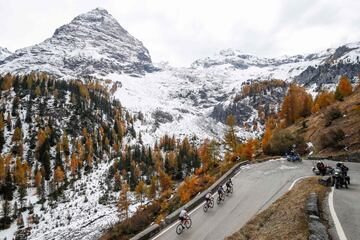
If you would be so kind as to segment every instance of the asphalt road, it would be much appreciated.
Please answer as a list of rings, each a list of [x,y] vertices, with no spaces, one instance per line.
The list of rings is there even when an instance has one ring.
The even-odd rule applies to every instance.
[[[191,212],[192,226],[190,229],[185,229],[181,235],[177,235],[175,229],[178,224],[178,221],[158,234],[152,239],[174,239],[215,240],[222,239],[241,228],[248,220],[259,212],[267,207],[286,192],[295,180],[300,177],[312,175],[312,165],[311,161],[304,161],[301,163],[290,163],[285,160],[277,160],[251,165],[245,166],[237,175],[233,177],[234,191],[233,195],[226,198],[225,202],[219,205],[215,204],[214,209],[209,209],[207,213],[203,212],[202,206]]]
[[[348,240],[360,240],[360,177],[360,163],[345,163],[349,168],[349,175],[351,178],[351,183],[348,189],[334,189],[334,207],[338,218],[340,222],[346,236]],[[328,162],[332,165],[335,165],[335,163]]]
[[[311,170],[314,164],[310,161],[304,161],[301,163],[290,163],[285,160],[276,160],[262,163],[244,166],[238,174],[233,177],[234,191],[233,195],[226,198],[225,202],[215,206],[206,213],[203,212],[202,205],[191,212],[192,226],[190,229],[185,229],[181,235],[177,235],[175,229],[179,222],[174,223],[154,237],[153,240],[170,239],[218,240],[230,235],[242,227],[249,220],[259,212],[265,209],[272,203],[285,193],[298,178],[314,175]],[[360,235],[360,163],[345,163],[349,168],[349,174],[351,178],[351,184],[348,189],[335,189],[334,194],[334,208],[346,236],[348,240],[358,240]],[[337,162],[331,161],[324,162],[334,167]]]

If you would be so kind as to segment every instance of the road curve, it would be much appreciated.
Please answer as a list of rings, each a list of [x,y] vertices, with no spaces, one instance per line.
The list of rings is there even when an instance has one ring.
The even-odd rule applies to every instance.
[[[260,211],[266,208],[287,191],[294,181],[300,177],[312,175],[312,161],[304,161],[301,163],[290,163],[285,160],[275,160],[262,163],[244,166],[237,175],[233,177],[234,189],[233,195],[227,198],[219,207],[216,203],[213,209],[209,209],[207,213],[203,213],[202,206],[191,212],[192,226],[190,229],[184,231],[181,235],[177,235],[175,231],[178,222],[165,229],[153,238],[153,240],[170,239],[218,240],[230,235],[239,229],[249,220]]]
[[[351,178],[351,184],[348,189],[334,189],[334,196],[333,198],[335,211],[343,229],[346,236],[347,240],[358,240],[360,235],[360,183],[360,163],[345,163],[349,168],[349,175]],[[336,165],[334,163],[330,165]]]

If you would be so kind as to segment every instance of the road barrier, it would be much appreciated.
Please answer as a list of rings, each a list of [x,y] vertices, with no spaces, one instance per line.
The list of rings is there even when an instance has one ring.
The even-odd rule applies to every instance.
[[[332,156],[333,155],[327,156],[315,156],[317,155],[309,156],[308,159],[311,160],[332,160],[336,161],[353,162],[360,162],[360,152],[352,152],[354,153],[343,154]]]
[[[319,239],[328,240],[329,238],[327,231],[327,229],[323,223],[321,222],[318,204],[318,197],[316,193],[310,193],[309,197],[307,201],[305,209],[309,219],[308,226],[310,235],[309,238],[310,240],[315,239]]]
[[[182,209],[186,209],[188,212],[204,202],[204,198],[209,190],[212,194],[216,192],[219,186],[224,184],[227,180],[235,175],[239,170],[243,166],[249,163],[248,161],[243,161],[236,164],[205,191],[201,192],[195,197],[183,206],[170,214],[165,218],[165,224],[161,225],[155,224],[151,225],[147,228],[132,238],[130,240],[141,240],[148,239],[152,237],[156,234],[162,229],[169,225],[178,219],[179,214]]]

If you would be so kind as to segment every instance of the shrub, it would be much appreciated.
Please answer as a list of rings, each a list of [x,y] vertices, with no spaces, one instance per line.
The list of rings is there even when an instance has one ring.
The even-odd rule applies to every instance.
[[[345,138],[345,134],[343,130],[338,128],[334,128],[336,129],[331,129],[329,132],[325,133],[320,136],[320,144],[323,150],[324,149],[329,147],[337,149],[343,148],[343,144],[339,143]]]
[[[289,130],[285,129],[281,129],[277,128],[278,129],[275,129],[271,137],[266,154],[273,155],[284,155],[289,152],[293,147],[294,144],[296,147],[296,151],[300,154],[305,154],[307,150],[306,144],[304,140],[303,136],[302,136],[298,134],[292,134]]]
[[[107,239],[112,239],[123,240],[128,239],[132,236],[146,228],[149,225],[154,221],[157,215],[160,211],[160,207],[159,203],[155,202],[154,203],[146,207],[144,210],[136,212],[133,216],[126,220],[118,224],[113,228],[108,236],[104,236],[106,240]]]
[[[284,155],[291,150],[292,146],[295,142],[295,139],[293,135],[288,130],[284,129],[276,129],[274,132],[270,141],[270,154],[275,155]]]
[[[325,126],[327,127],[331,125],[334,120],[342,117],[343,115],[340,109],[336,107],[332,107],[334,108],[330,108],[325,114]]]

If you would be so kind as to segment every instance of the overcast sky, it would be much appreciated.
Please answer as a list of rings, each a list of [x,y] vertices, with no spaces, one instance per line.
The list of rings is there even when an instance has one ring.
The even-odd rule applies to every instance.
[[[56,28],[71,21],[77,15],[99,7],[107,9],[129,33],[143,42],[150,52],[154,62],[167,61],[176,66],[186,66],[198,58],[210,56],[222,49],[231,48],[239,49],[244,52],[264,56],[277,56],[287,54],[307,53],[322,50],[349,42],[360,41],[360,0],[224,0],[220,1],[202,0],[47,0],[0,0],[0,46],[5,47],[12,51],[41,42],[52,35]]]

